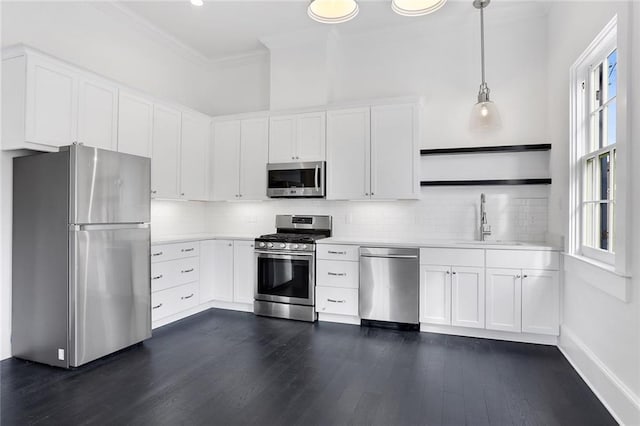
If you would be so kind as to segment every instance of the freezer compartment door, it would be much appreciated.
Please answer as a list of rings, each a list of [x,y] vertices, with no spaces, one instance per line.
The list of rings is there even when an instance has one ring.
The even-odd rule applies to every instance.
[[[70,223],[77,224],[100,223],[146,223],[150,221],[150,159],[148,158],[78,145],[74,145],[70,148],[71,158]]]
[[[70,364],[76,367],[151,337],[150,252],[150,230],[148,225],[130,226],[91,225],[89,226],[77,226],[71,230],[71,244],[70,341]]]

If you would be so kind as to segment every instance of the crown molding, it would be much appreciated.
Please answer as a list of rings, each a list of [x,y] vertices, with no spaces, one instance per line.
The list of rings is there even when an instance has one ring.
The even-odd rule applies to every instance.
[[[211,65],[213,61],[199,51],[186,44],[167,32],[120,3],[115,1],[110,1],[106,2],[87,2],[97,9],[119,20],[128,23],[135,29],[143,33],[163,46],[168,48],[185,59],[199,66],[207,67]]]
[[[268,59],[269,55],[269,51],[266,49],[256,49],[248,52],[236,55],[224,57],[217,59],[212,59],[210,62],[211,65],[216,66],[239,66],[253,63],[261,61]]]
[[[304,45],[326,43],[331,37],[338,38],[339,30],[335,27],[326,27],[292,32],[270,36],[260,37],[258,40],[270,50],[276,49],[296,47]]]

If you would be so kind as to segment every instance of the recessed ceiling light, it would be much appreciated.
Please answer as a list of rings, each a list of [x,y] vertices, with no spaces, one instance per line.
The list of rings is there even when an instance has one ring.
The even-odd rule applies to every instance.
[[[428,14],[436,11],[442,7],[446,2],[446,0],[392,0],[392,9],[397,13],[404,16],[419,16]]]
[[[358,14],[359,10],[358,3],[354,0],[313,0],[308,7],[308,16],[315,20],[322,23],[340,23],[348,21],[354,18]]]
[[[195,6],[202,6],[204,4],[203,0],[190,0],[191,4]]]

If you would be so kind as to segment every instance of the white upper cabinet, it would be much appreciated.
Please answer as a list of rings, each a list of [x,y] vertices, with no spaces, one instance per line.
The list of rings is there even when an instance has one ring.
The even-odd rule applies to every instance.
[[[276,163],[311,161],[325,161],[325,112],[315,112],[284,116],[275,116],[270,118],[269,143],[269,162]]]
[[[210,133],[210,121],[209,117],[196,113],[191,113],[183,112],[182,119],[181,158],[181,197],[190,200],[194,200],[205,201],[209,199],[208,192],[208,165]]]
[[[266,166],[268,161],[269,135],[269,121],[267,117],[241,120],[240,167],[239,198],[247,200],[262,200],[266,199],[266,191],[267,183]]]
[[[241,124],[239,120],[214,122],[212,125],[213,141],[211,157],[211,166],[212,200],[217,201],[233,200],[239,198],[239,180],[240,174],[239,170],[240,152]]]
[[[180,155],[181,127],[181,112],[175,109],[155,104],[153,118],[153,150],[151,164],[152,177],[151,175],[152,197],[159,198],[178,199],[180,196],[180,181],[179,177]]]
[[[56,151],[59,146],[69,145],[77,140],[78,86],[80,72],[57,60],[23,49],[12,53],[3,51],[4,57],[2,62],[2,145],[4,149],[26,148],[47,151]]]
[[[414,199],[419,198],[418,148],[419,128],[419,121],[418,106],[414,104],[398,104],[396,105],[384,105],[371,107],[371,190],[372,198],[379,199]]]
[[[103,149],[117,150],[118,112],[118,86],[108,81],[95,78],[81,77],[79,81],[78,135],[77,140],[86,145]]]
[[[152,147],[153,111],[154,106],[151,100],[124,90],[119,90],[118,118],[118,151],[120,152],[147,157],[151,157]]]
[[[371,174],[370,151],[370,107],[327,111],[327,199],[340,200],[370,199],[370,178]]]
[[[269,121],[267,117],[213,122],[212,181],[212,198],[217,201],[232,200],[261,200],[266,199],[266,167],[268,156]]]
[[[26,140],[30,142],[58,146],[68,145],[77,139],[76,131],[78,88],[78,73],[49,59],[34,55],[27,58],[27,67]]]
[[[233,301],[237,303],[253,304],[254,298],[254,291],[256,279],[256,264],[254,250],[254,245],[253,241],[234,241],[234,255],[233,262],[234,266],[233,287]]]

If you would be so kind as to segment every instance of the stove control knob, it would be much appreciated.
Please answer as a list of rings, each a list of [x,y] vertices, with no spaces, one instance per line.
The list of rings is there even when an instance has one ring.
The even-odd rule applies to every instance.
[[[293,249],[298,249],[299,247],[299,245],[298,244],[294,244],[293,247]]]
[[[306,250],[307,249],[307,245],[305,244],[303,244],[302,247],[303,250]]]
[[[280,243],[280,248],[285,248],[286,246],[286,244],[282,243]]]
[[[259,247],[265,247],[265,243],[264,242],[260,242],[259,245]]]
[[[273,244],[271,243],[269,243],[267,244],[268,248],[272,248],[273,246]]]

